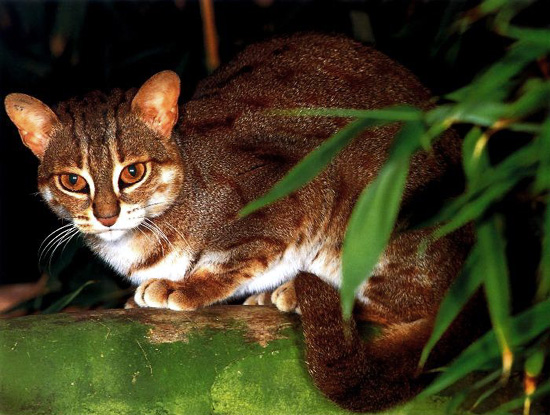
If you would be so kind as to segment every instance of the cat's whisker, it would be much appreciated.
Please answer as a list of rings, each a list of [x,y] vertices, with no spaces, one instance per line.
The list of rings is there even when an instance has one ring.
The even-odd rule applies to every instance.
[[[78,234],[78,229],[74,228],[73,228],[66,234],[65,234],[63,238],[60,238],[51,252],[48,264],[48,270],[52,271],[51,270],[51,264],[55,253],[60,246],[64,245],[64,246],[61,252],[61,256],[63,253],[65,248],[72,238]]]
[[[136,229],[142,234],[143,234],[146,239],[147,237],[147,240],[152,241],[148,234],[146,233],[140,228],[141,226],[141,224],[134,229]]]
[[[164,248],[165,244],[166,246],[171,245],[170,241],[166,238],[166,235],[157,227],[153,225],[155,224],[149,223],[150,228],[157,236],[159,238],[159,242],[164,253]]]
[[[155,228],[156,228],[159,234],[168,244],[172,249],[174,248],[173,245],[167,236],[154,222],[147,218],[145,218],[145,222],[149,223],[151,225]]]
[[[48,253],[57,242],[59,240],[65,237],[67,234],[72,232],[74,228],[72,223],[60,228],[50,234],[46,239],[51,238],[51,240],[42,248],[43,243],[39,249],[39,265],[42,261],[42,258],[48,254]]]
[[[165,222],[165,226],[166,225],[171,229],[178,235],[179,235],[182,240],[187,246],[191,251],[191,247],[188,241],[184,235],[181,232],[168,222]]]
[[[44,250],[39,259],[39,263],[41,263],[43,258],[44,258],[49,255],[50,255],[50,261],[49,261],[51,264],[51,257],[55,251],[55,250],[60,243],[62,241],[69,235],[73,233],[73,228],[65,230],[62,234],[60,234],[53,240],[51,242],[48,247]]]
[[[157,232],[155,228],[154,228],[148,223],[144,221],[139,225],[144,227],[148,230],[156,237],[159,244],[160,245],[162,254],[164,255],[164,249],[162,241]]]
[[[46,236],[42,242],[39,247],[39,253],[45,243],[51,238],[53,237],[53,235],[71,226],[72,224],[70,223],[65,225],[64,225],[56,229]]]
[[[145,209],[149,207],[161,205],[164,205],[168,203],[166,202],[157,202],[153,203],[143,206],[143,209]]]
[[[65,242],[60,255],[62,256],[66,248],[71,240],[76,236],[78,237],[80,233],[80,231],[76,228],[75,227],[75,232],[72,234],[71,235],[69,239]]]

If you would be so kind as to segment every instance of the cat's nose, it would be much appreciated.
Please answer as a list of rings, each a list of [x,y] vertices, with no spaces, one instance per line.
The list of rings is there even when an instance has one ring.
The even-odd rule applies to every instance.
[[[103,225],[107,227],[113,226],[116,222],[119,216],[120,212],[120,206],[114,194],[104,193],[99,192],[95,200],[92,205],[93,213],[97,220]]]
[[[103,225],[107,227],[109,227],[113,226],[116,222],[119,216],[117,213],[116,215],[115,215],[108,217],[96,217],[99,222]]]

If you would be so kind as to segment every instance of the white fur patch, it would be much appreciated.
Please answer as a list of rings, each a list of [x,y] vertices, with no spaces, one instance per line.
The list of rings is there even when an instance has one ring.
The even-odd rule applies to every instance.
[[[315,259],[308,264],[304,270],[318,276],[325,281],[333,286],[338,287],[341,283],[341,261],[340,256],[328,255],[327,256],[326,251],[321,250]]]
[[[50,189],[48,188],[43,188],[41,191],[42,196],[45,201],[47,202],[51,202],[53,199],[53,195]]]
[[[150,267],[132,272],[130,272],[132,268],[142,264],[145,256],[142,252],[142,248],[138,245],[135,238],[129,235],[111,242],[103,241],[92,245],[92,249],[98,254],[119,273],[129,278],[131,282],[137,285],[147,280],[155,278],[169,279],[175,281],[184,279],[185,276],[189,269],[191,257],[187,252],[181,251],[173,251],[165,255],[161,260]]]
[[[338,286],[341,279],[341,266],[339,258],[330,259],[322,252],[323,246],[321,242],[305,244],[299,248],[293,247],[288,248],[280,259],[270,264],[266,270],[256,276],[249,282],[238,289],[234,296],[246,295],[265,291],[272,290],[295,277],[301,272],[311,272],[334,286]]]
[[[128,276],[133,284],[139,284],[153,278],[160,278],[175,281],[183,280],[186,275],[190,265],[192,257],[185,252],[177,251],[172,251],[171,253],[165,256],[162,260],[150,267],[145,269],[139,270]]]
[[[127,231],[125,230],[111,230],[109,231],[96,234],[99,238],[107,242],[112,242],[116,241],[120,239],[125,235]]]
[[[266,270],[253,277],[249,282],[243,285],[235,292],[235,296],[238,297],[255,293],[272,290],[280,285],[296,276],[303,269],[306,256],[306,252],[289,247],[280,259],[270,264]]]
[[[141,263],[143,256],[140,250],[135,246],[134,239],[131,235],[128,235],[115,241],[104,241],[92,244],[91,246],[92,250],[100,256],[119,273],[127,277],[131,267]]]

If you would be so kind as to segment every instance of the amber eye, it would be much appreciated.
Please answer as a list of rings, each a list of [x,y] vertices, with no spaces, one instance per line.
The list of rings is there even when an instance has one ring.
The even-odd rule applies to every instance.
[[[126,166],[122,171],[120,177],[120,187],[125,187],[133,184],[138,182],[143,178],[145,174],[146,168],[144,163],[136,163]]]
[[[59,179],[62,186],[67,190],[73,192],[86,193],[88,188],[87,183],[84,178],[76,174],[71,173],[67,174],[63,174],[59,175]]]

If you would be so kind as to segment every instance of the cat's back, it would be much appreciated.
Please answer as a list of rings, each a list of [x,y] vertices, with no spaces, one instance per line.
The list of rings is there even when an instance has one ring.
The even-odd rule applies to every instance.
[[[375,49],[343,36],[307,33],[276,38],[249,46],[228,64],[200,83],[193,98],[192,105],[205,105],[214,97],[223,101],[235,110],[244,110],[253,108],[340,107],[380,108],[398,103],[420,104],[429,98],[429,93],[409,71]]]
[[[350,118],[304,117],[275,115],[270,110],[302,108],[340,108],[373,109],[405,104],[425,109],[429,107],[430,93],[410,71],[377,50],[343,36],[307,33],[276,38],[247,47],[231,61],[199,84],[193,98],[184,105],[181,133],[184,152],[208,170],[214,165],[221,174],[230,175],[258,166],[258,160],[274,164],[274,170],[257,177],[263,191],[256,182],[250,185],[261,193],[308,153],[348,123]],[[335,164],[339,176],[349,174],[349,165],[357,166],[350,179],[354,188],[360,189],[371,179],[383,162],[399,126],[395,124],[366,131],[341,153]],[[442,171],[444,162],[433,160],[427,164],[423,154],[412,161],[422,172],[416,182],[428,181]],[[458,154],[458,147],[447,143],[445,151],[453,153]]]
[[[267,152],[285,153],[293,164],[349,122],[349,119],[318,117],[293,117],[274,115],[269,110],[304,108],[344,108],[371,109],[403,104],[425,107],[430,97],[429,93],[411,72],[378,51],[346,37],[342,36],[306,33],[276,38],[249,46],[229,62],[199,84],[191,100],[184,105],[182,129],[185,144],[190,146],[189,151],[211,152],[212,148],[219,149],[227,146],[234,154],[234,147],[252,146],[268,146]],[[365,152],[376,146],[382,154],[391,142],[392,134],[376,135],[364,142],[368,143]]]

